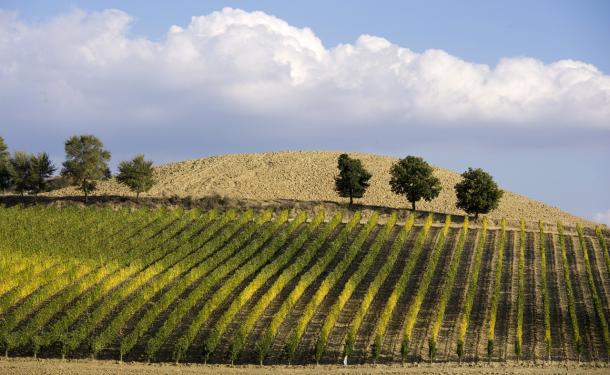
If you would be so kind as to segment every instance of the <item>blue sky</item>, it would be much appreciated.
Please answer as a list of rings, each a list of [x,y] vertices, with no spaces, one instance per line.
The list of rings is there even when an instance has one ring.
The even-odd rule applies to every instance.
[[[0,18],[0,37],[3,31],[13,40],[0,48],[0,95],[3,119],[0,131],[12,149],[48,152],[61,163],[63,139],[75,132],[92,132],[101,136],[113,153],[114,163],[142,151],[159,163],[220,153],[291,149],[321,149],[365,151],[398,156],[417,153],[437,165],[460,171],[472,165],[488,169],[505,188],[543,201],[579,215],[610,220],[610,103],[610,1],[431,1],[421,2],[259,1],[188,1],[168,2],[140,1],[0,1],[5,16]],[[242,12],[220,11],[227,5]],[[240,34],[250,42],[240,45]],[[112,7],[122,12],[107,12]]]

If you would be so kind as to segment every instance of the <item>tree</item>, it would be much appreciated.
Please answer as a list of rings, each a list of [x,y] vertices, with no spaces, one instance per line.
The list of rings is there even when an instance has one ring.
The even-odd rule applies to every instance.
[[[118,182],[127,186],[132,192],[136,193],[136,200],[139,200],[140,193],[145,192],[151,189],[155,182],[153,174],[153,162],[145,160],[143,155],[139,154],[130,161],[122,161],[119,165],[119,173],[116,178]]]
[[[68,139],[65,144],[66,160],[63,164],[63,168],[61,172],[62,176],[70,178],[72,184],[78,186],[85,196],[85,202],[88,202],[88,195],[96,189],[96,181],[105,177],[107,173],[108,167],[107,163],[110,159],[110,152],[104,149],[101,141],[96,137],[92,135],[83,135],[79,136],[73,136]]]
[[[412,210],[416,210],[416,203],[421,199],[430,201],[438,196],[441,190],[440,180],[433,175],[433,168],[420,157],[408,156],[400,160],[391,167],[390,171],[391,177],[390,184],[392,192],[399,195],[404,195],[408,201],[412,204]]]
[[[486,214],[495,209],[498,205],[500,200],[503,195],[503,191],[499,189],[492,176],[479,168],[475,169],[470,168],[462,174],[463,180],[455,185],[455,190],[457,198],[456,206],[469,214],[475,214],[475,220],[480,213]]]
[[[10,188],[12,184],[11,178],[13,174],[10,161],[10,155],[8,151],[8,148],[5,143],[3,138],[0,135],[0,188],[4,194],[6,190]]]
[[[11,182],[15,190],[22,196],[27,192],[33,189],[32,164],[31,166],[32,156],[24,152],[16,151],[10,161],[11,167]]]
[[[8,151],[8,147],[7,147],[3,138],[3,137],[0,136],[0,160],[3,159],[9,159],[10,155]]]
[[[40,154],[30,156],[31,180],[30,189],[35,195],[39,193],[47,190],[49,178],[51,177],[56,170],[56,167],[52,164],[47,153],[38,153]]]
[[[12,187],[12,177],[13,173],[12,166],[9,159],[0,159],[0,191],[1,189],[3,194]]]
[[[354,198],[362,198],[369,185],[369,179],[371,178],[371,174],[362,166],[361,160],[351,158],[346,154],[341,154],[338,159],[338,163],[339,175],[335,177],[335,189],[340,197],[349,197],[350,199],[349,205],[352,206]]]

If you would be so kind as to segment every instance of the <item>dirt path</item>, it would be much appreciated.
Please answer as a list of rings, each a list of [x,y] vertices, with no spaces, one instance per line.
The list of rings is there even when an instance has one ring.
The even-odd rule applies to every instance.
[[[505,361],[514,351],[514,340],[516,307],[517,299],[516,299],[518,287],[518,256],[516,256],[515,239],[515,232],[511,231],[506,231],[506,246],[504,250],[504,255],[502,272],[500,297],[495,330],[496,339],[497,344],[494,344],[495,350],[493,358],[498,358]]]
[[[598,289],[598,293],[601,299],[606,319],[610,319],[610,288],[607,270],[607,267],[603,258],[602,250],[597,241],[597,239],[589,237],[585,237],[585,243],[586,243],[590,260],[593,276]]]
[[[477,291],[474,298],[473,305],[464,345],[464,359],[478,361],[483,358],[487,357],[488,314],[491,288],[493,284],[493,280],[497,255],[497,244],[499,231],[487,231],[481,263],[481,268],[477,285]]]
[[[445,242],[438,262],[431,282],[417,317],[416,322],[411,335],[411,342],[409,350],[409,360],[421,361],[428,358],[428,333],[431,325],[431,321],[434,317],[433,313],[438,307],[439,299],[441,292],[440,288],[444,276],[448,271],[449,266],[454,253],[458,237],[462,229],[457,227],[450,229]]]
[[[544,321],[544,309],[543,292],[542,275],[541,242],[545,239],[539,235],[539,231],[535,233],[532,233],[533,238],[534,260],[535,266],[533,268],[536,288],[535,286],[535,319],[532,321],[535,322],[535,341],[532,347],[534,361],[546,360],[548,356],[545,341],[545,335],[546,329]]]
[[[480,231],[476,230],[470,230],[464,247],[457,274],[452,291],[439,333],[438,346],[440,348],[438,358],[446,360],[457,360],[456,348],[459,319],[464,305],[469,276],[473,265],[473,258],[476,244],[480,235]]]
[[[594,331],[594,318],[592,309],[587,305],[586,301],[591,298],[589,292],[583,265],[577,260],[576,247],[577,240],[573,237],[566,237],[566,249],[568,260],[570,264],[570,275],[573,285],[575,302],[577,314],[582,322],[582,329],[581,333],[583,340],[583,359],[591,361],[595,361],[599,358],[598,353],[599,343]]]
[[[536,329],[536,321],[537,287],[535,271],[535,253],[537,250],[534,244],[534,235],[530,232],[526,233],[525,254],[525,266],[524,270],[525,288],[525,299],[523,314],[523,339],[521,359],[535,360]]]
[[[552,252],[549,259],[553,262],[554,271],[553,269],[554,276],[549,285],[554,285],[555,291],[551,290],[551,299],[555,298],[559,315],[558,319],[562,320],[560,333],[562,342],[562,360],[577,360],[578,355],[575,344],[569,308],[565,277],[563,271],[563,267],[560,242],[557,234],[551,234]]]
[[[547,233],[544,236],[546,264],[547,273],[546,271],[548,295],[550,307],[550,317],[551,339],[552,346],[551,349],[551,359],[557,360],[566,358],[565,338],[566,334],[564,326],[564,323],[569,323],[569,317],[564,313],[563,306],[567,306],[567,302],[561,299],[557,278],[558,270],[555,260],[555,245],[553,239],[553,234]]]
[[[441,364],[427,364],[411,365],[404,367],[398,365],[388,366],[384,365],[372,366],[351,366],[347,368],[338,366],[240,366],[232,367],[220,365],[179,365],[165,364],[119,363],[111,361],[100,361],[78,360],[67,361],[55,360],[34,360],[25,358],[23,359],[0,360],[0,374],[23,375],[69,375],[73,374],[86,375],[141,375],[145,374],[158,375],[170,375],[177,374],[186,375],[195,374],[234,375],[251,374],[255,375],[272,374],[311,375],[323,373],[328,374],[428,374],[432,375],[443,374],[471,374],[475,375],[514,374],[530,375],[581,374],[589,374],[593,375],[610,374],[610,368],[604,367],[581,366],[573,362],[566,364],[557,362],[547,366],[520,366],[513,362],[504,363],[480,364],[449,365]]]

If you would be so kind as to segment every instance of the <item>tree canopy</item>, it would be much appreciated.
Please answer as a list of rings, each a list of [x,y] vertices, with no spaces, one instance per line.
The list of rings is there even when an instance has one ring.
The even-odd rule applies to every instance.
[[[412,204],[412,209],[416,210],[416,202],[422,199],[426,201],[430,201],[438,196],[441,190],[440,180],[433,175],[433,169],[422,157],[409,156],[400,160],[391,167],[390,172],[391,175],[390,184],[392,192],[399,195],[404,195],[408,201]]]
[[[19,194],[30,193],[37,194],[46,190],[48,185],[48,179],[52,176],[56,169],[50,160],[48,154],[44,153],[40,153],[36,155],[23,152],[15,152],[14,156],[10,160],[10,184]]]
[[[11,182],[12,170],[10,160],[10,156],[7,145],[5,144],[4,140],[0,135],[0,190],[4,192],[11,187]]]
[[[46,191],[49,185],[49,179],[53,174],[56,170],[56,168],[51,161],[47,153],[40,153],[36,155],[32,155],[30,159],[31,175],[31,188],[30,192],[37,194],[41,192]]]
[[[139,154],[130,161],[122,161],[119,165],[119,173],[116,178],[118,182],[129,187],[132,192],[136,193],[136,199],[139,199],[140,193],[145,192],[151,189],[155,182],[153,174],[153,162],[145,160],[143,155]]]
[[[369,179],[371,178],[371,174],[362,166],[361,160],[357,159],[351,158],[346,154],[341,154],[338,159],[338,163],[339,175],[335,177],[335,189],[340,197],[350,197],[350,205],[351,207],[354,198],[362,198],[366,190],[369,186]]]
[[[72,184],[78,186],[85,196],[85,202],[88,198],[88,195],[96,189],[96,181],[105,178],[109,169],[107,164],[111,155],[109,151],[105,150],[102,142],[96,137],[92,135],[82,135],[80,136],[73,136],[68,139],[65,144],[66,161],[63,163],[62,176],[70,178]]]
[[[0,136],[0,160],[4,159],[8,159],[10,156],[9,151],[8,153],[8,148],[3,138],[3,137]]]
[[[33,180],[32,175],[31,156],[25,152],[16,151],[10,161],[11,165],[11,184],[15,191],[22,195],[26,192],[32,189],[32,182]]]
[[[470,168],[462,174],[463,180],[455,185],[455,190],[457,198],[456,206],[469,214],[474,214],[476,219],[480,213],[486,214],[497,208],[500,200],[503,195],[503,191],[498,186],[491,175],[479,168],[476,169]]]

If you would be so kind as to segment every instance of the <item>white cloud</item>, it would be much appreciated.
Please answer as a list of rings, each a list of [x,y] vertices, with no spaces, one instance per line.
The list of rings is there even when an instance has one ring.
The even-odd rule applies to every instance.
[[[598,223],[605,224],[609,226],[610,226],[610,209],[609,209],[604,212],[600,212],[595,214],[593,220]]]
[[[610,78],[591,65],[579,61],[565,60],[547,64],[532,58],[519,57],[502,59],[495,67],[467,62],[440,50],[429,50],[417,53],[378,37],[363,34],[355,43],[326,48],[311,29],[294,27],[282,20],[264,13],[225,8],[221,11],[193,18],[187,27],[171,26],[164,40],[156,42],[129,34],[130,16],[118,10],[89,13],[78,11],[56,17],[46,23],[26,24],[13,13],[0,12],[0,110],[7,122],[16,125],[40,123],[71,128],[79,124],[103,123],[108,129],[172,123],[185,116],[204,118],[212,110],[269,118],[281,117],[285,126],[297,126],[323,118],[329,123],[381,125],[386,118],[407,127],[410,122],[461,125],[468,123],[490,126],[525,126],[534,128],[543,124],[569,128],[577,127],[610,129]]]

